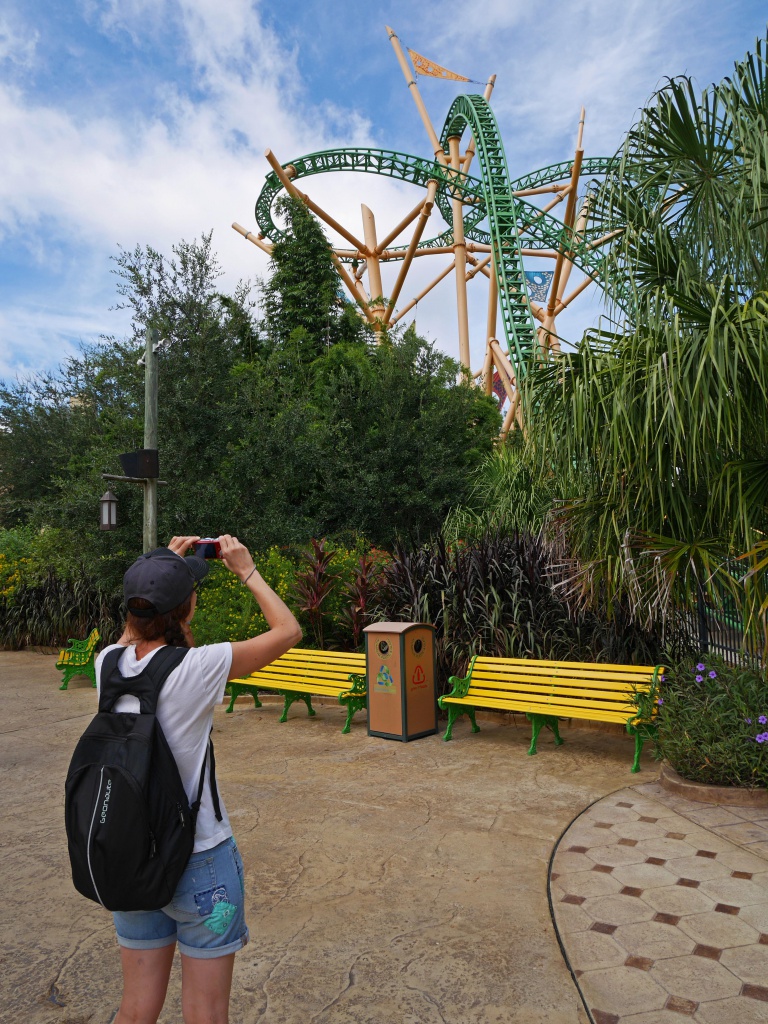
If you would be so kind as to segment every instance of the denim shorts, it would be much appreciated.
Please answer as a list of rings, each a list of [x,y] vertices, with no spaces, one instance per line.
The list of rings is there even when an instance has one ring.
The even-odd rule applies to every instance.
[[[131,949],[155,949],[178,943],[179,951],[186,956],[197,958],[216,958],[236,952],[248,943],[249,935],[244,916],[244,882],[242,861],[234,839],[229,838],[213,848],[192,855],[170,904],[160,910],[150,911],[113,912],[119,945]]]

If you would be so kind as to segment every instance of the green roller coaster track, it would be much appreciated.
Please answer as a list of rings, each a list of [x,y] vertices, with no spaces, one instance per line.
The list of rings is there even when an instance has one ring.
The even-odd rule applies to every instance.
[[[464,232],[466,239],[492,247],[506,341],[518,376],[522,375],[538,345],[534,321],[530,309],[521,249],[551,249],[568,253],[568,259],[601,285],[604,258],[589,231],[577,236],[561,222],[512,192],[536,188],[571,178],[572,162],[557,163],[512,180],[509,174],[504,148],[496,119],[487,101],[480,95],[461,95],[452,102],[440,139],[444,149],[450,136],[461,136],[467,128],[474,138],[481,178],[450,169],[435,161],[389,150],[366,148],[332,149],[301,156],[282,165],[293,169],[292,180],[333,172],[371,173],[426,187],[430,181],[437,181],[436,204],[445,221],[452,225],[452,200],[459,197],[464,205]],[[256,204],[256,218],[261,234],[273,242],[285,236],[273,217],[274,202],[284,187],[274,172],[268,175]],[[604,175],[611,168],[611,158],[595,158],[582,161],[581,176]],[[418,244],[422,248],[450,247],[454,241],[452,228]],[[389,247],[390,258],[403,258],[407,246]],[[479,226],[487,220],[488,230]],[[348,263],[355,256],[344,257]]]

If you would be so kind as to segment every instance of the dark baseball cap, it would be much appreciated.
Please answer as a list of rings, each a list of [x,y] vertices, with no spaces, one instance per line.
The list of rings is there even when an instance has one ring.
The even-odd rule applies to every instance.
[[[181,557],[166,547],[161,547],[140,556],[124,574],[124,601],[131,613],[141,617],[149,618],[157,614],[165,614],[183,603],[193,591],[195,584],[207,575],[209,567],[205,560],[196,556]],[[131,603],[136,597],[151,602],[152,608],[132,608]]]

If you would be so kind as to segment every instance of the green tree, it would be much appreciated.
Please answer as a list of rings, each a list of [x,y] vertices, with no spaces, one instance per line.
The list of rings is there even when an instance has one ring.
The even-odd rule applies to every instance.
[[[262,290],[267,335],[274,347],[295,354],[304,362],[310,362],[321,355],[338,342],[363,342],[370,339],[370,331],[341,293],[339,280],[331,258],[332,250],[319,223],[302,201],[286,194],[276,204],[277,213],[285,217],[287,230],[273,245],[269,278]]]

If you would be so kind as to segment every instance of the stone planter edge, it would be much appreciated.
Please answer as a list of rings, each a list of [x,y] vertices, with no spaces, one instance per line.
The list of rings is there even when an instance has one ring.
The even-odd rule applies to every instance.
[[[748,789],[736,787],[708,785],[688,780],[679,775],[667,762],[663,762],[659,781],[663,789],[696,802],[745,807],[768,808],[768,789]]]

